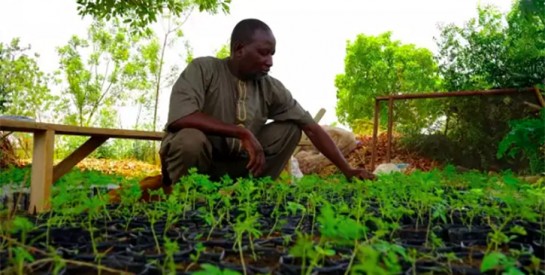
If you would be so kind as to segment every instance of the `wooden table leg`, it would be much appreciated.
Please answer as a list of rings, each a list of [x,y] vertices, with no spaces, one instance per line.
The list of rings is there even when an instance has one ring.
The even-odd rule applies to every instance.
[[[108,140],[108,137],[98,136],[93,136],[71,154],[53,168],[53,182],[55,182],[61,177],[67,173],[76,165],[82,160],[90,154],[97,148],[101,145]]]
[[[375,168],[377,155],[376,149],[377,151],[377,147],[378,131],[379,127],[378,122],[379,124],[380,108],[380,101],[376,99],[375,98],[374,118],[373,127],[372,148],[371,166],[371,170],[372,172]]]
[[[45,211],[50,208],[50,198],[53,175],[53,164],[54,140],[55,132],[52,130],[48,130],[44,131],[38,131],[34,133],[34,141],[31,174],[30,203],[28,211],[33,214]]]

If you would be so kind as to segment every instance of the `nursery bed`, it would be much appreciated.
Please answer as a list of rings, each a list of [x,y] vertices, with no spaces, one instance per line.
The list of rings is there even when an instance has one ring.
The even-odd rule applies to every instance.
[[[136,203],[140,191],[136,185],[126,189],[119,205],[108,204],[103,196],[59,186],[52,202],[52,211],[38,216],[20,215],[3,223],[0,258],[0,270],[24,270],[24,274],[49,274],[56,270],[64,274],[96,274],[96,270],[103,268],[101,274],[114,274],[122,271],[134,274],[190,274],[194,272],[205,274],[420,274],[479,274],[503,271],[513,274],[545,274],[545,192],[542,186],[525,184],[509,174],[490,176],[474,173],[458,174],[448,167],[445,171],[415,172],[411,175],[395,174],[381,176],[377,182],[348,182],[336,177],[324,178],[306,176],[293,185],[278,181],[244,179],[233,181],[226,178],[223,182],[212,182],[202,175],[192,174],[176,185],[172,195],[154,203]]]

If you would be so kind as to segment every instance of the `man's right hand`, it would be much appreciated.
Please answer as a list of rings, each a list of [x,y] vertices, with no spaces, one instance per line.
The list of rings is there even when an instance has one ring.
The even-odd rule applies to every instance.
[[[262,146],[251,131],[243,127],[240,127],[232,124],[228,124],[204,114],[200,112],[195,112],[176,121],[169,125],[168,130],[174,132],[184,128],[194,128],[202,131],[207,134],[211,134],[229,137],[234,137],[240,139],[242,145],[249,156],[249,162],[246,168],[251,172],[253,176],[260,176],[264,169],[265,163],[265,158]]]
[[[248,154],[249,158],[249,161],[246,167],[251,173],[255,177],[260,176],[263,171],[265,164],[265,157],[263,149],[260,143],[256,138],[251,131],[243,128],[243,132],[240,136],[241,143],[244,148]]]

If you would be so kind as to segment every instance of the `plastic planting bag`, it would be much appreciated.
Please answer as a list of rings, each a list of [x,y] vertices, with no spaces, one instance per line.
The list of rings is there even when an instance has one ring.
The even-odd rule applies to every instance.
[[[378,167],[374,170],[373,174],[377,175],[382,174],[389,174],[394,172],[398,172],[403,173],[409,165],[406,163],[385,163],[377,166]]]

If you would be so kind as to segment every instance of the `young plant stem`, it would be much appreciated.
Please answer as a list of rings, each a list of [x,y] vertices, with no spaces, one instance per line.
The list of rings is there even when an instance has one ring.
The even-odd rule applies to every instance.
[[[242,264],[243,272],[244,275],[247,275],[247,272],[245,263],[243,255],[242,247],[241,242],[242,244],[242,234],[239,235],[241,236],[237,236],[237,247],[238,247],[241,264]]]
[[[317,205],[313,204],[312,211],[311,216],[312,214],[311,230],[311,235],[314,235],[314,231],[316,216],[317,212],[316,214],[316,206]]]
[[[151,229],[155,244],[157,253],[159,254],[161,253],[161,249],[158,240],[157,235],[155,230],[155,226],[154,226],[156,221],[155,218],[155,212],[156,211],[152,210],[153,211],[150,216],[150,219]]]
[[[160,254],[161,252],[160,246],[158,240],[155,230],[154,226],[152,224],[151,231],[152,229],[152,234],[155,242],[156,248],[157,253]]]
[[[358,240],[356,238],[354,241],[354,246],[353,251],[351,255],[349,263],[345,272],[344,275],[348,275],[349,274],[355,258],[357,253],[358,244]]]
[[[429,210],[428,219],[428,224],[426,232],[425,247],[429,247],[429,235],[431,228],[432,218],[432,210],[430,206]]]
[[[270,237],[275,230],[277,226],[279,218],[279,215],[277,214],[275,214],[275,220],[270,230],[269,231],[268,235],[267,233],[267,238],[271,238]],[[274,211],[273,212],[274,214]]]
[[[296,226],[295,231],[299,230],[299,228],[300,228],[305,217],[304,213],[301,213],[301,219],[300,217],[299,221]]]
[[[250,233],[248,237],[249,241],[250,247],[254,261],[257,261],[257,256],[255,252],[254,244],[253,239]]]
[[[267,236],[267,238],[269,238],[275,230],[278,222],[279,221],[280,213],[279,208],[282,201],[283,196],[278,196],[277,199],[275,206],[272,212],[272,213],[275,217],[275,220],[272,227]]]
[[[61,261],[67,264],[71,264],[73,265],[94,268],[117,274],[132,274],[125,271],[107,267],[85,262],[79,261],[60,258],[57,259],[53,258],[42,258],[44,259],[37,260],[29,264],[27,267],[31,267],[42,263],[56,261]],[[0,236],[0,238],[4,239],[8,242],[14,245],[21,247],[30,252],[34,252],[46,256],[50,255],[45,251],[40,249],[32,246],[26,245],[12,238],[5,236]]]
[[[87,221],[88,221],[87,224],[91,240],[92,247],[94,255],[98,253],[97,250],[95,241],[93,232],[93,228],[91,220],[91,218],[88,218]]]
[[[315,257],[313,257],[309,265],[307,270],[306,271],[306,275],[311,275],[314,268],[314,267],[318,266],[318,264],[322,256],[320,253],[317,253]],[[320,240],[318,244],[318,247],[322,247],[323,242],[322,240],[324,239],[320,238]]]
[[[52,217],[52,211],[53,213],[52,209],[49,213],[49,219],[48,217],[47,222],[46,239],[46,246],[49,246],[50,238],[51,221]]]
[[[209,240],[211,236],[211,235],[215,229],[222,221],[225,214],[226,213],[221,213],[216,221],[215,219],[214,222],[213,221],[212,226],[207,236],[207,240]]]

